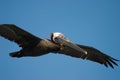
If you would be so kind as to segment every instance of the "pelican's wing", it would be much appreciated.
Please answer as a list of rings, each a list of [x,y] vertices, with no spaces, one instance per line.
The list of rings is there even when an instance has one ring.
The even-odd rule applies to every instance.
[[[113,68],[114,68],[113,65],[113,64],[118,66],[116,62],[114,61],[118,61],[118,60],[106,54],[105,54],[102,52],[94,48],[89,46],[79,45],[78,46],[84,49],[88,52],[88,56],[87,54],[86,59],[97,62],[101,64],[104,64],[106,67],[111,66]]]
[[[118,61],[118,60],[111,57],[107,55],[96,49],[92,47],[82,45],[78,45],[77,43],[77,47],[78,46],[84,50],[88,51],[87,52],[87,54],[82,53],[71,48],[66,46],[62,48],[59,52],[59,53],[67,55],[74,57],[79,58],[90,60],[98,63],[103,64],[107,67],[109,66],[113,68],[114,68],[113,64],[114,65],[118,66],[116,62],[114,61]]]
[[[0,24],[0,36],[4,36],[3,37],[8,39],[8,40],[16,42],[20,47],[25,47],[30,46],[31,47],[37,45],[40,41],[41,39],[24,30],[20,28],[13,24]]]

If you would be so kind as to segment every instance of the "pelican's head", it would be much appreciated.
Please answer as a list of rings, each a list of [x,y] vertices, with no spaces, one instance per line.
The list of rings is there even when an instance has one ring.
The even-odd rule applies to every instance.
[[[55,44],[56,43],[60,45],[63,45],[73,49],[80,52],[87,54],[87,51],[81,48],[75,44],[73,43],[66,37],[61,33],[59,32],[53,32],[55,33],[51,33],[51,42],[52,40]]]
[[[55,39],[59,38],[62,39],[66,41],[71,41],[69,39],[65,37],[62,33],[58,32],[53,32],[55,33],[51,33],[51,40],[56,43],[57,43],[59,42]]]

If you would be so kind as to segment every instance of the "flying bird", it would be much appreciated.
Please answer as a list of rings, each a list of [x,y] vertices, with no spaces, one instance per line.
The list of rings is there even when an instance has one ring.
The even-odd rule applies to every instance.
[[[11,58],[12,57],[16,57],[18,58],[23,57],[30,56],[34,57],[43,55],[47,54],[51,52],[52,53],[56,53],[63,54],[74,57],[84,59],[89,60],[105,65],[107,67],[109,66],[113,68],[115,67],[113,65],[119,66],[118,65],[116,62],[117,60],[118,62],[118,60],[102,52],[95,48],[88,46],[77,44],[75,44],[71,41],[65,36],[61,33],[59,32],[55,32],[51,33],[51,35],[50,39],[46,39],[38,37],[28,32],[13,24],[0,24],[0,36],[4,37],[5,38],[18,44],[20,48],[21,47],[23,48],[19,51],[14,52],[10,53]]]

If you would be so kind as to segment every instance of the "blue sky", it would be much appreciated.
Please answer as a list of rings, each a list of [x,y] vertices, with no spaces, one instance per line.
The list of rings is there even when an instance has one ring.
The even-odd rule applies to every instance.
[[[111,56],[116,57],[114,58],[120,59],[120,52],[119,54],[120,46],[120,36],[119,38],[120,32],[120,0],[0,0],[0,24],[6,23],[10,23],[15,24],[37,36],[45,38],[49,38],[51,32],[60,32],[67,36],[70,40],[76,43],[92,46],[102,51]],[[104,67],[104,66],[97,63],[86,60],[84,60],[67,56],[66,55],[56,54],[51,53],[43,56],[37,57],[27,57],[16,59],[18,58],[11,58],[8,54],[15,51],[20,50],[20,49],[16,44],[5,39],[1,37],[0,38],[0,80],[116,80],[120,79],[120,67],[115,67],[115,69],[109,68]],[[120,62],[117,63],[120,65]]]

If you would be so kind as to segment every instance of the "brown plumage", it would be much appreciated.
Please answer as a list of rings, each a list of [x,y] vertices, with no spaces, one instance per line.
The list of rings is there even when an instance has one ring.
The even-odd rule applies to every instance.
[[[66,38],[63,34],[59,33],[52,33],[51,36],[51,40],[47,39],[45,39],[37,37],[30,33],[20,28],[15,25],[11,24],[1,24],[0,27],[0,36],[1,36],[11,41],[13,41],[19,45],[19,46],[23,48],[19,51],[14,52],[10,53],[11,58],[12,57],[16,57],[33,56],[40,56],[51,52],[54,53],[58,53],[67,55],[78,58],[86,59],[103,64],[107,67],[109,66],[113,68],[114,68],[113,64],[118,66],[116,62],[114,62],[119,60],[112,58],[112,57],[107,55],[100,51],[92,47],[76,44],[73,43]]]

